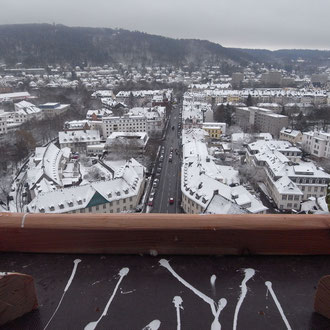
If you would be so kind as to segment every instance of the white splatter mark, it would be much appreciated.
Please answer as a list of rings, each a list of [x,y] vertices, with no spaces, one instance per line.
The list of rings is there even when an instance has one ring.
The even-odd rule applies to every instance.
[[[96,281],[92,283],[92,286],[96,284],[100,283],[100,281]]]
[[[147,325],[147,326],[142,329],[143,330],[158,330],[161,324],[162,323],[158,320],[154,320]]]
[[[62,301],[72,282],[74,277],[77,270],[78,264],[82,261],[79,259],[75,259],[74,262],[74,266],[70,277],[65,288],[61,298],[57,306],[57,307],[54,312],[50,319],[44,328],[44,330],[47,328],[50,323],[57,312],[62,302]]]
[[[245,276],[240,286],[241,288],[241,294],[239,298],[238,302],[235,309],[233,325],[233,330],[236,330],[237,328],[237,324],[238,314],[241,306],[246,296],[247,292],[247,287],[246,283],[255,275],[255,270],[251,268],[247,268],[249,269],[244,269]]]
[[[103,312],[97,321],[91,322],[86,325],[84,329],[85,330],[94,330],[97,326],[98,324],[101,320],[103,316],[106,316],[111,303],[115,296],[119,286],[123,278],[128,274],[129,270],[129,268],[125,268],[127,267],[121,269],[118,275],[120,276],[120,277],[110,298],[108,302],[105,307],[104,311]]]
[[[123,291],[121,287],[120,289],[120,293],[123,294],[123,295],[132,293],[136,291],[136,289],[135,289],[128,291]]]
[[[179,296],[175,296],[173,299],[173,303],[176,309],[177,319],[177,330],[181,330],[181,322],[180,313],[180,309],[183,309],[182,305],[183,301],[181,297]]]
[[[214,320],[211,326],[211,330],[219,330],[221,329],[221,325],[218,320],[221,312],[224,307],[226,306],[227,302],[228,301],[224,298],[220,299],[218,306],[213,299],[212,299],[195,288],[176,273],[170,265],[167,259],[161,259],[159,262],[161,266],[165,268],[185,286],[192,291],[192,292],[203,300],[210,305],[211,311],[215,319]]]
[[[153,256],[157,256],[158,254],[157,250],[153,249],[152,248],[149,252],[150,255]]]
[[[290,330],[292,329],[285,315],[284,314],[283,310],[276,296],[274,290],[273,292],[272,283],[273,282],[267,281],[266,280],[265,284],[267,287],[267,291],[268,289],[278,309],[285,324],[288,330]]]

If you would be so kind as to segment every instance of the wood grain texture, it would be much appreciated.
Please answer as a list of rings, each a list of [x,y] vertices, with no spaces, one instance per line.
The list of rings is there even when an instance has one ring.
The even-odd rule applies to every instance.
[[[34,284],[33,278],[28,275],[17,273],[5,273],[0,276],[0,326],[21,316],[37,308],[38,304]]]
[[[29,214],[25,216],[23,228],[22,226],[23,214],[1,213],[0,218],[0,251],[41,252],[77,253],[146,254],[229,254],[236,255],[249,254],[304,255],[330,254],[330,215],[199,215],[165,214]]]
[[[318,284],[318,285],[315,297],[314,306],[314,310],[318,313],[330,319],[330,275],[329,275],[322,277]]]

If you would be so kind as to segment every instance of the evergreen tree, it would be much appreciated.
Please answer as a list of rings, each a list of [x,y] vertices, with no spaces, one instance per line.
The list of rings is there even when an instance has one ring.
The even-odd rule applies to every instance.
[[[249,94],[247,98],[246,104],[249,108],[249,106],[253,106],[253,100],[251,94]]]

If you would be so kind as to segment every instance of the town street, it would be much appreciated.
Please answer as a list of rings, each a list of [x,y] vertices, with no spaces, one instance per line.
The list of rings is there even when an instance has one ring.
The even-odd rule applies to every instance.
[[[165,137],[161,144],[161,151],[163,148],[164,152],[160,152],[156,163],[154,177],[160,179],[157,187],[153,188],[155,192],[152,209],[151,212],[156,213],[182,213],[181,206],[180,208],[181,200],[180,180],[181,170],[181,138],[179,138],[178,125],[181,121],[179,118],[179,114],[180,110],[179,106],[173,106],[169,119],[169,121]],[[157,169],[161,166],[161,172],[157,176]],[[173,204],[170,204],[170,198],[174,199]],[[172,148],[172,161],[170,161],[170,156]],[[161,155],[163,155],[163,160],[160,162]]]

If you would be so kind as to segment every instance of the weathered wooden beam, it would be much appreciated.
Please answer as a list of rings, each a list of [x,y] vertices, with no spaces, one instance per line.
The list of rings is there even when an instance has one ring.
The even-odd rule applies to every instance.
[[[28,275],[17,273],[0,273],[0,326],[21,316],[37,308],[38,304],[34,285],[34,281],[32,277]]]
[[[318,313],[330,319],[330,275],[329,275],[322,277],[319,281],[315,297],[314,306],[314,310]]]
[[[240,255],[244,254],[293,255],[307,255],[330,254],[330,215],[324,215],[197,215],[175,214],[24,214],[1,213],[0,218],[0,251],[40,252],[53,253],[71,253],[152,254],[223,254]]]

